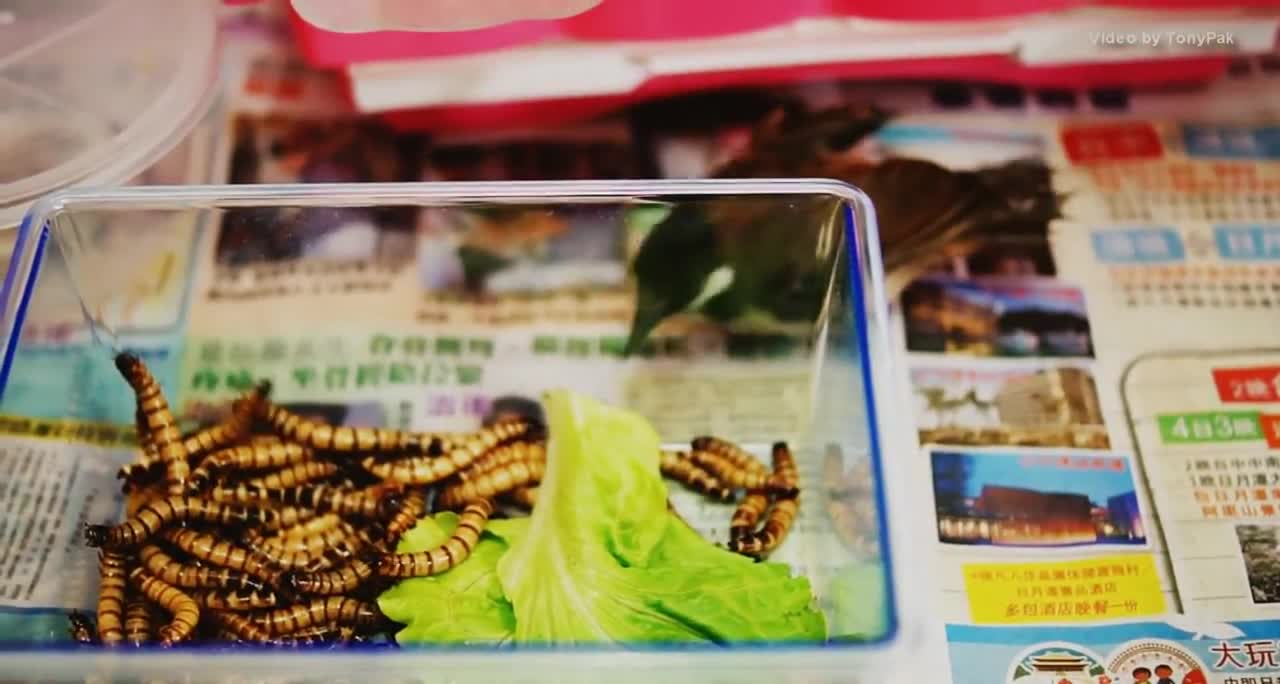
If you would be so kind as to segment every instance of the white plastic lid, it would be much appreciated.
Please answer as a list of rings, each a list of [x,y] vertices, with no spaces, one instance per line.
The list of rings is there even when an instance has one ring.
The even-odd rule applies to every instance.
[[[0,229],[17,225],[30,202],[52,191],[72,185],[111,185],[130,180],[183,138],[207,108],[216,87],[216,5],[209,0],[0,0]]]

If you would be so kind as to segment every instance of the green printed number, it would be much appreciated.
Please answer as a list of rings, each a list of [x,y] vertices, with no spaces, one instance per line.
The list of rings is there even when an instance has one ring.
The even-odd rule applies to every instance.
[[[1261,428],[1258,411],[1230,411],[1228,412],[1204,412],[1180,414],[1161,414],[1157,416],[1159,428],[1163,442],[1167,444],[1248,441],[1262,440],[1264,436]]]

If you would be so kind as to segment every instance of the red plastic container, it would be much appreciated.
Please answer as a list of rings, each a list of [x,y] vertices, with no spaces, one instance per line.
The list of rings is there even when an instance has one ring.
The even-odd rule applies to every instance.
[[[645,0],[641,2],[626,0],[605,0],[600,5],[584,13],[562,20],[565,34],[584,40],[666,40],[713,37],[764,29],[808,16],[824,16],[827,12],[828,0]]]

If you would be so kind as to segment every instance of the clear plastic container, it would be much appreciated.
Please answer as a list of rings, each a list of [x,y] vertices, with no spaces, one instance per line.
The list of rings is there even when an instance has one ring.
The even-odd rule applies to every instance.
[[[240,678],[333,681],[367,676],[435,681],[861,681],[862,674],[889,681],[923,644],[921,592],[912,590],[923,571],[911,561],[901,479],[910,431],[898,424],[886,309],[872,207],[862,192],[829,180],[752,181],[549,182],[157,187],[64,191],[38,202],[25,219],[5,283],[2,324],[5,352],[0,413],[13,414],[15,378],[23,372],[23,350],[42,344],[21,334],[39,312],[26,310],[34,287],[75,287],[88,320],[71,337],[85,345],[77,375],[85,381],[65,391],[63,417],[131,426],[133,398],[111,364],[114,349],[135,348],[147,335],[117,302],[128,297],[130,274],[145,268],[143,246],[157,226],[224,226],[216,247],[208,229],[200,233],[192,290],[172,303],[180,332],[168,345],[191,359],[196,330],[221,330],[263,339],[276,335],[321,339],[339,329],[384,330],[387,320],[403,320],[419,334],[439,333],[445,325],[396,308],[427,297],[467,321],[468,334],[495,333],[492,361],[506,384],[527,396],[559,386],[574,389],[646,415],[668,445],[710,432],[739,442],[759,454],[773,440],[788,440],[800,461],[801,518],[773,557],[808,577],[831,636],[827,641],[668,649],[644,645],[561,648],[347,650],[298,653],[185,650],[124,653],[75,647],[55,637],[42,644],[0,639],[7,676],[70,681],[92,671],[105,678],[182,676],[189,681]],[[548,375],[546,358],[503,342],[496,313],[566,294],[581,310],[634,310],[638,291],[666,281],[635,277],[632,257],[657,230],[699,230],[715,257],[705,284],[720,292],[762,278],[771,285],[745,296],[753,315],[674,314],[658,325],[638,354],[569,362]],[[234,281],[231,272],[281,273],[308,263],[337,263],[355,253],[382,265],[400,264],[420,292],[401,300],[394,292],[318,294],[319,317],[299,313],[299,296],[236,298],[224,293],[215,321],[202,292]],[[550,221],[566,227],[516,267],[490,274],[478,294],[452,273],[448,255],[461,243],[503,253],[546,227]],[[325,232],[306,232],[313,222],[373,210],[412,224],[417,250],[326,239]],[[96,577],[95,553],[69,536],[60,576],[49,577],[58,610],[91,609]],[[771,393],[764,412],[724,420],[725,412],[756,384]],[[272,376],[278,401],[332,401],[334,396],[297,387],[287,374]],[[671,483],[671,502],[695,526],[708,509],[727,520],[733,505],[703,509]],[[161,379],[172,405],[182,407],[192,372]],[[42,264],[60,256],[70,281],[36,279]],[[268,257],[265,246],[288,236],[301,241],[290,255]],[[363,396],[393,405],[408,396],[384,385]],[[486,220],[512,215],[536,218],[504,233]],[[706,218],[706,226],[659,223],[676,211]],[[626,373],[628,390],[613,390],[601,378]],[[704,413],[670,409],[681,401],[716,408]],[[409,418],[401,426],[444,430],[428,419]]]
[[[216,89],[216,2],[201,0],[8,0],[0,5],[0,229],[16,225],[31,202],[52,191],[75,184],[113,185],[132,177],[176,144],[207,108]]]

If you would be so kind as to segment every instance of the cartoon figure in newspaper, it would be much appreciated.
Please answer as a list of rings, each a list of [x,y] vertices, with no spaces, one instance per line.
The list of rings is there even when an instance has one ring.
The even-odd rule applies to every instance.
[[[1149,682],[1153,684],[1202,684],[1206,682],[1205,667],[1194,655],[1174,643],[1161,640],[1140,640],[1126,643],[1117,648],[1108,659],[1108,669],[1130,677],[1133,682]],[[1120,679],[1126,683],[1131,679]]]

